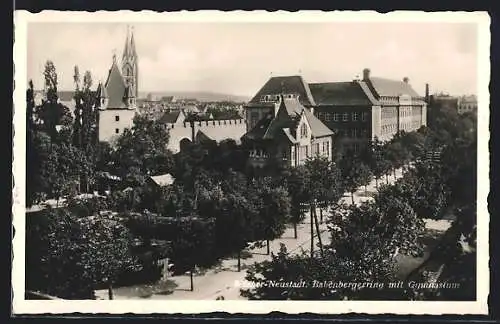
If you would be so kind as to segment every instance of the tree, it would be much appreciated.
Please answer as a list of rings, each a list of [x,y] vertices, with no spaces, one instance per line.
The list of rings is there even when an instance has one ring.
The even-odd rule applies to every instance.
[[[376,138],[370,143],[369,161],[370,167],[376,181],[376,186],[378,189],[378,182],[381,177],[386,173],[389,168],[389,164],[384,153],[384,146],[382,142],[377,138]]]
[[[362,162],[360,162],[358,166],[358,175],[360,184],[364,186],[365,188],[365,194],[367,191],[367,185],[371,182],[372,178],[372,173],[369,166],[366,164]]]
[[[38,155],[34,141],[35,141],[36,131],[34,121],[34,113],[35,107],[33,83],[30,79],[29,86],[26,92],[26,105],[27,109],[26,116],[26,185],[26,205],[29,207],[38,201],[37,193],[40,187],[39,170],[40,167]]]
[[[66,299],[90,299],[94,298],[93,285],[93,280],[90,272],[81,261],[80,257],[83,252],[84,246],[79,243],[80,231],[76,218],[64,209],[52,209],[48,208],[39,214],[27,214],[26,221],[26,290],[40,291],[51,295]]]
[[[304,209],[303,205],[309,200],[306,190],[306,179],[307,175],[304,166],[300,166],[295,168],[291,168],[286,178],[286,182],[289,196],[291,201],[290,220],[294,227],[294,238],[297,239],[297,225],[304,220]]]
[[[359,187],[364,184],[363,180],[367,180],[362,177],[366,176],[366,172],[363,168],[363,165],[361,161],[358,157],[353,155],[346,152],[339,161],[338,166],[339,166],[343,184],[344,189],[351,194],[351,200],[354,205],[354,194]]]
[[[43,184],[42,192],[46,193],[51,197],[58,199],[65,195],[68,195],[76,192],[81,174],[87,174],[91,172],[91,166],[86,156],[79,150],[71,145],[63,144],[52,144],[48,139],[49,145],[41,143],[39,156],[41,165],[40,172],[40,177]]]
[[[132,256],[131,250],[132,236],[125,226],[111,216],[107,217],[103,216],[89,216],[91,217],[80,218],[79,223],[81,227],[82,245],[84,248],[79,257],[86,270],[90,272],[94,283],[99,284],[103,283],[108,285],[109,299],[113,299],[113,294],[112,287],[118,276],[126,271],[140,269],[138,260]]]
[[[406,233],[419,223],[419,219],[403,203],[399,202],[383,209],[374,203],[365,203],[359,206],[353,205],[338,209],[334,214],[330,224],[331,244],[325,247],[324,255],[290,255],[283,246],[277,255],[272,254],[272,260],[258,263],[247,272],[246,279],[254,283],[253,288],[241,291],[242,295],[251,299],[284,300],[290,299],[299,300],[337,300],[406,299],[410,294],[402,289],[388,289],[386,284],[395,280],[395,253],[399,247],[401,251],[411,253],[417,247],[411,242],[414,237],[404,237]],[[333,287],[328,283],[340,283],[349,283],[338,287]],[[282,285],[289,282],[300,283],[295,287]]]
[[[404,165],[408,162],[409,158],[409,154],[405,147],[401,143],[401,142],[397,136],[390,141],[386,144],[385,149],[387,159],[390,163],[390,165],[394,173],[394,177],[396,177],[396,170]]]
[[[68,136],[61,136],[63,135],[67,135],[67,130],[71,129],[72,121],[72,117],[69,108],[59,103],[57,89],[57,74],[55,66],[52,61],[47,61],[45,67],[44,73],[46,90],[46,98],[40,106],[36,107],[36,114],[38,121],[42,124],[41,129],[45,131],[51,138],[54,142],[63,141],[68,141]],[[60,131],[58,130],[58,126],[62,126],[63,131],[60,137]]]
[[[416,192],[416,199],[413,206],[419,216],[425,218],[440,219],[448,205],[450,195],[450,191],[446,184],[445,179],[440,169],[424,163],[417,163],[414,168],[406,178],[405,176],[405,181],[410,183]]]
[[[137,116],[134,120],[134,125],[131,130],[127,130],[117,139],[116,148],[113,152],[113,157],[114,163],[118,168],[117,172],[119,176],[126,180],[124,186],[131,186],[142,185],[146,176],[162,174],[169,172],[173,166],[173,161],[171,152],[167,148],[169,135],[159,123],[142,116]]]
[[[311,224],[310,223],[311,241],[311,255],[314,251],[314,227],[316,227],[316,233],[318,238],[321,252],[323,250],[316,212],[319,201],[320,206],[326,206],[337,202],[343,194],[344,190],[340,178],[339,171],[336,165],[325,157],[316,156],[315,158],[306,160],[305,166],[306,174],[306,178],[305,192],[308,199],[307,203],[310,208]]]
[[[253,203],[257,206],[260,224],[257,224],[255,238],[256,240],[265,239],[267,242],[267,254],[270,253],[269,241],[281,236],[284,232],[286,228],[285,224],[288,220],[290,216],[290,209],[291,203],[286,189],[280,186],[276,187],[273,187],[270,179],[261,179],[260,181],[256,181],[253,185],[249,186],[250,190],[254,192],[253,199]]]

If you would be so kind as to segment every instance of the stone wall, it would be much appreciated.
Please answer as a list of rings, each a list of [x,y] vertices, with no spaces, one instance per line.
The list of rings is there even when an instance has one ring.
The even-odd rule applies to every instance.
[[[238,119],[236,120],[219,120],[195,122],[194,125],[194,134],[196,135],[199,130],[212,139],[218,142],[227,139],[232,139],[239,142],[241,137],[246,133],[246,124],[244,119]],[[184,139],[192,140],[192,130],[189,122],[181,122],[170,126],[169,132],[170,136],[168,148],[174,153],[180,152],[180,142]]]

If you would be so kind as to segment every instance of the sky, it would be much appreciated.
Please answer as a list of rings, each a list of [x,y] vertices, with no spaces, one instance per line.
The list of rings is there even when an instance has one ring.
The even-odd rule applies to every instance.
[[[364,23],[332,22],[234,23],[190,22],[140,23],[135,22],[133,26],[139,62],[139,91],[204,91],[252,97],[271,76],[300,74],[309,82],[349,81],[362,74],[363,68],[370,68],[372,76],[401,80],[406,77],[419,94],[424,95],[425,84],[429,82],[431,93],[446,92],[454,95],[477,94],[478,27],[473,23],[427,22],[423,23],[377,22]],[[59,80],[59,90],[74,90],[73,77],[74,66],[78,65],[81,74],[89,69],[96,85],[99,80],[105,82],[114,52],[121,59],[127,32],[126,23],[33,22],[28,25],[28,60],[27,65],[28,79],[32,79],[37,89],[43,88],[43,68],[46,60],[52,60],[55,64]]]

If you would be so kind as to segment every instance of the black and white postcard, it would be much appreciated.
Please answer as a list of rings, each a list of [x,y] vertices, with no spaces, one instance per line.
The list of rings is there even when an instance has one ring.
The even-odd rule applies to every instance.
[[[17,314],[66,313],[195,313],[222,312],[266,314],[270,312],[334,314],[351,313],[386,314],[486,314],[489,287],[488,246],[489,139],[490,19],[485,12],[298,12],[273,11],[98,12],[16,11],[15,16],[14,64],[15,68],[13,194],[13,312]]]

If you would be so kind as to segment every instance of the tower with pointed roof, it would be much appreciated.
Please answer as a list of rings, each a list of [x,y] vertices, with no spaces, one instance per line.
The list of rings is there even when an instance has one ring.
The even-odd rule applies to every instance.
[[[97,94],[99,102],[99,121],[98,125],[99,141],[107,142],[111,142],[118,136],[133,127],[133,121],[137,111],[137,106],[136,101],[138,94],[137,82],[138,78],[137,55],[133,36],[128,32],[122,59],[122,63],[121,70],[117,61],[116,54],[113,54],[113,60],[105,83],[99,83]]]
[[[130,87],[136,99],[139,95],[138,90],[138,56],[136,50],[134,36],[132,27],[128,27],[127,36],[123,52],[122,59],[122,71],[123,77],[128,87]]]

